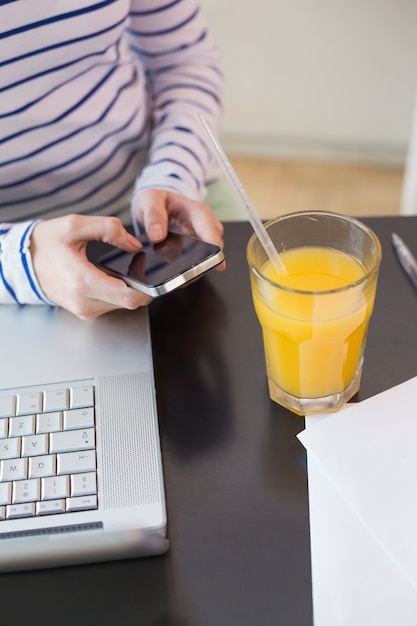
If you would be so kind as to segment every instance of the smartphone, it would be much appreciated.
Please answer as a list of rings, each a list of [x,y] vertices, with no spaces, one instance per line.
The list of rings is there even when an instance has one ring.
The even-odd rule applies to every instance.
[[[139,237],[143,247],[139,252],[129,253],[117,248],[113,248],[95,261],[96,265],[110,275],[121,279],[128,285],[153,297],[158,297],[168,293],[188,283],[219,264],[225,259],[221,247],[170,231],[165,240],[157,244],[153,244],[143,236]]]

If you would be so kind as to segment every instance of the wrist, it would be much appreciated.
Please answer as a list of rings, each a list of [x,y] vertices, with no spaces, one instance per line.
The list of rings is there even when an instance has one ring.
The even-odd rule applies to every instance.
[[[41,288],[37,279],[33,266],[30,244],[32,232],[36,225],[37,221],[14,223],[7,232],[3,236],[1,242],[1,253],[2,285],[4,289],[5,296],[4,301],[11,302],[18,304],[52,304],[46,297]]]

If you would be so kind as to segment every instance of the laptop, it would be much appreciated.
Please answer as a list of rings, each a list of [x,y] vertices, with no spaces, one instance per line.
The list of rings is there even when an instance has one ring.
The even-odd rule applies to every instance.
[[[169,548],[166,533],[166,512],[148,312],[147,308],[130,311],[118,310],[91,321],[83,321],[62,309],[45,306],[29,306],[1,305],[0,310],[1,345],[0,374],[0,571],[11,571],[161,554]]]

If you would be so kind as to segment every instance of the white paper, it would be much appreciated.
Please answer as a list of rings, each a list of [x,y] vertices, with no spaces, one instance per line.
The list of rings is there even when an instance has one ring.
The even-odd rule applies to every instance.
[[[299,435],[299,439],[308,450],[308,454],[348,507],[371,534],[370,540],[377,542],[381,549],[417,590],[417,377],[360,403],[349,405],[340,411],[318,419],[314,416],[307,418],[307,428]]]
[[[374,537],[341,497],[317,465],[315,460],[308,452],[308,469],[311,539],[314,626],[417,626],[417,593],[415,588],[381,547]]]

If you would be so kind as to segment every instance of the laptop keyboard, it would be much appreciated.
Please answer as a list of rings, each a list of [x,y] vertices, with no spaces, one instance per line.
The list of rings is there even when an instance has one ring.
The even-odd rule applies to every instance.
[[[97,509],[96,445],[95,428],[94,388],[91,384],[72,384],[67,385],[14,390],[0,396],[0,521],[21,518]]]

